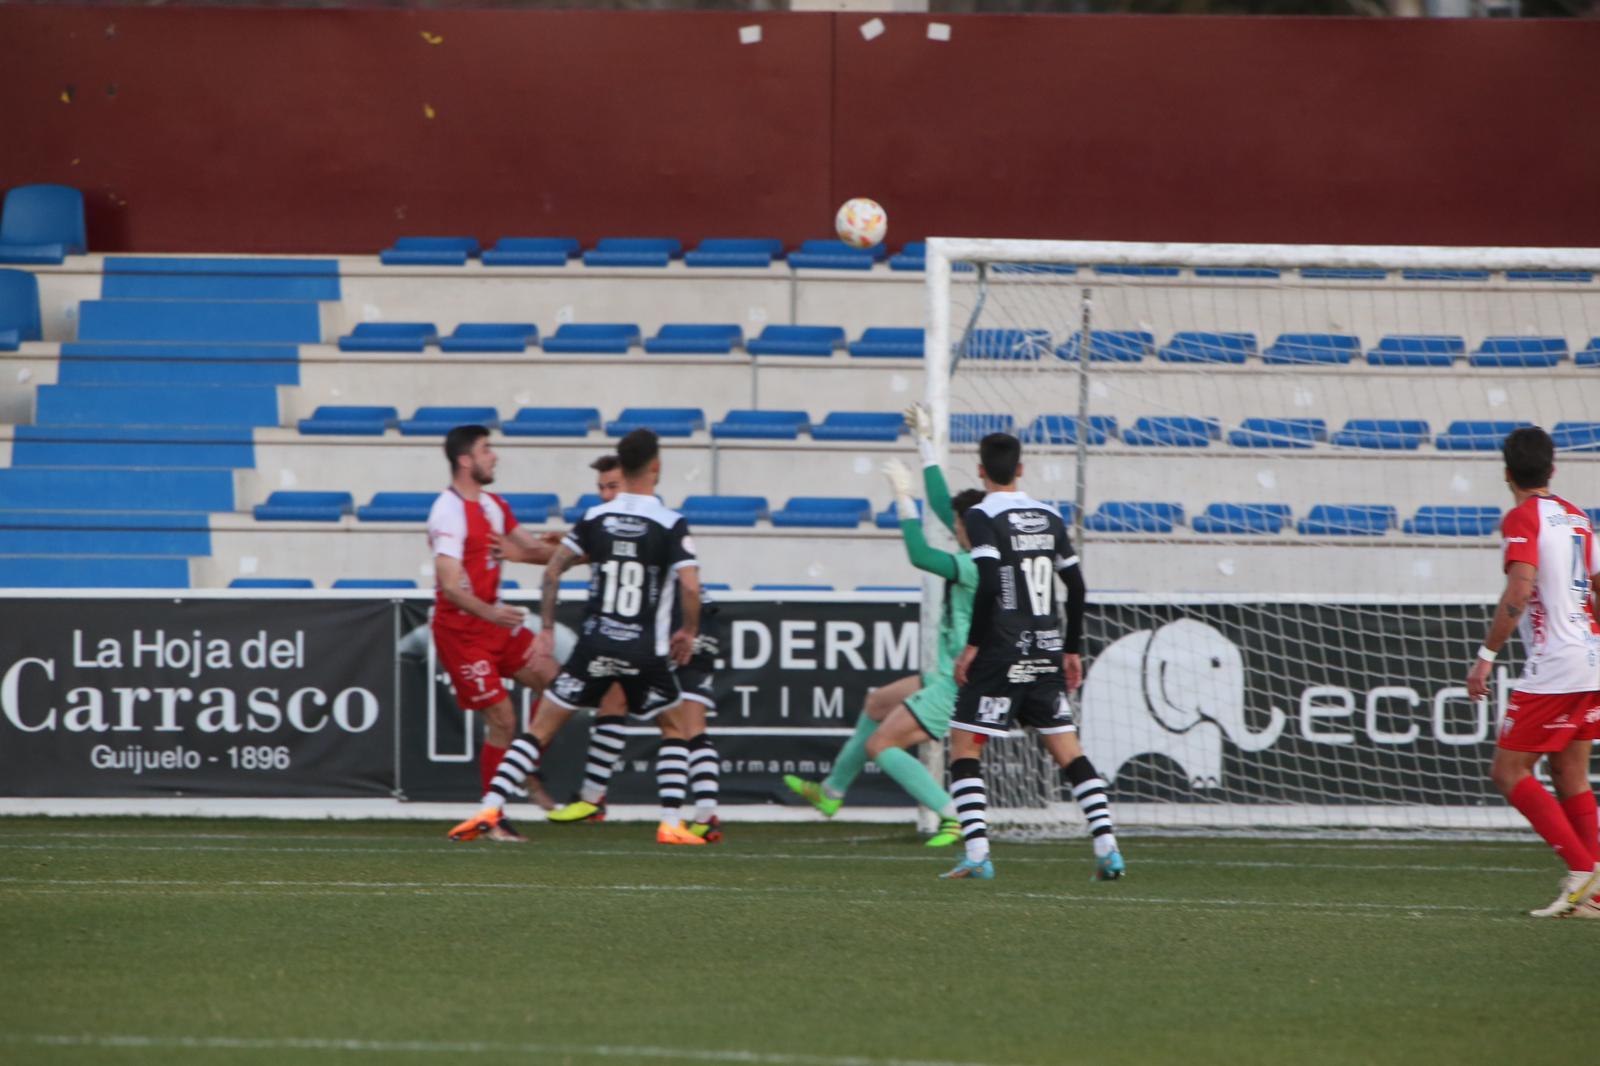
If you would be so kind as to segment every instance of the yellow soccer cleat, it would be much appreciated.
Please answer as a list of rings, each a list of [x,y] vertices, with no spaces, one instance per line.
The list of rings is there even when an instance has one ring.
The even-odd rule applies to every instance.
[[[579,799],[549,811],[546,816],[548,821],[565,824],[585,822],[601,822],[605,820],[606,810],[603,800],[597,804]]]
[[[657,844],[703,846],[707,844],[706,840],[690,831],[680,822],[675,824],[664,821],[658,824],[656,838]]]
[[[487,807],[470,818],[460,823],[449,831],[448,836],[452,841],[464,842],[473,840],[497,826],[502,818],[502,810],[494,807]]]

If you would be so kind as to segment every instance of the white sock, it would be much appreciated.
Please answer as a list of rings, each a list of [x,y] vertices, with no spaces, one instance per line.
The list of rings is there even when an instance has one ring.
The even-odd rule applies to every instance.
[[[1097,858],[1102,858],[1114,851],[1118,850],[1115,834],[1103,834],[1092,838],[1094,852]]]
[[[661,807],[661,821],[666,824],[675,826],[679,824],[680,820],[680,816],[679,809],[675,808]]]
[[[497,810],[503,810],[504,804],[504,798],[495,793],[491,792],[485,794],[483,798],[482,803],[485,808],[491,808]]]
[[[988,859],[990,854],[990,845],[989,840],[986,836],[970,838],[965,841],[966,857],[969,862],[980,863]]]

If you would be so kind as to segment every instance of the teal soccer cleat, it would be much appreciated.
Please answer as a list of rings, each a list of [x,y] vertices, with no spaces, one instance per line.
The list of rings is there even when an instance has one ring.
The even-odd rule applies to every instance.
[[[965,879],[992,880],[996,877],[992,860],[987,858],[978,864],[964,858],[950,871],[940,875],[941,879]]]
[[[1112,850],[1097,860],[1094,880],[1103,881],[1111,881],[1120,879],[1126,871],[1125,863],[1118,850]]]

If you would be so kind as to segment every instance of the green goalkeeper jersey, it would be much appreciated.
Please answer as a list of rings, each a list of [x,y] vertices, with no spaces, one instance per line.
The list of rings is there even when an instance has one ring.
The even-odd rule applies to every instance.
[[[946,579],[943,614],[938,631],[938,660],[935,670],[923,672],[937,677],[950,678],[967,637],[979,574],[969,553],[948,552],[933,548],[927,542],[921,523],[914,517],[901,517],[900,526],[911,563],[919,569]],[[924,485],[927,505],[944,526],[954,534],[954,515],[946,482],[938,464],[924,466]]]

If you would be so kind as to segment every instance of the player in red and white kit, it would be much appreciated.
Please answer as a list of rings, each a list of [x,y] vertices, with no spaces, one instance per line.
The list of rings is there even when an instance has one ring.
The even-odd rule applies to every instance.
[[[428,535],[435,562],[437,593],[431,628],[438,659],[449,676],[460,709],[484,714],[487,730],[480,756],[480,776],[485,790],[517,732],[516,714],[502,679],[511,678],[523,684],[538,686],[541,680],[531,665],[534,634],[524,626],[527,610],[499,602],[500,564],[491,549],[495,535],[530,544],[532,537],[519,527],[507,501],[483,488],[493,482],[497,457],[489,443],[489,432],[484,426],[470,425],[453,428],[446,437],[445,452],[452,471],[451,486],[434,501],[428,520]],[[503,820],[489,830],[490,839],[517,842],[526,839]]]
[[[1473,699],[1486,698],[1493,661],[1515,627],[1519,629],[1527,659],[1523,673],[1510,697],[1491,769],[1491,780],[1568,866],[1560,894],[1551,905],[1529,912],[1535,917],[1600,916],[1591,898],[1600,887],[1600,820],[1588,778],[1592,741],[1600,736],[1600,634],[1592,592],[1600,567],[1600,554],[1589,518],[1581,509],[1548,491],[1555,464],[1552,438],[1541,428],[1525,427],[1513,431],[1504,442],[1505,478],[1517,503],[1503,521],[1505,587],[1488,634],[1469,673],[1466,688]],[[1557,797],[1552,797],[1532,774],[1536,763],[1546,755]]]

